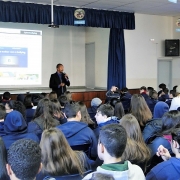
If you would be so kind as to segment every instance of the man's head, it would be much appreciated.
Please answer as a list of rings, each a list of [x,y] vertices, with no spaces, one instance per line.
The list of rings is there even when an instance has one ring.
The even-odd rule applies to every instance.
[[[105,120],[109,117],[110,117],[114,115],[114,108],[109,104],[104,104],[100,106],[97,110],[97,112],[95,116],[97,123],[98,124],[105,122],[107,121]]]
[[[70,102],[72,103],[67,103],[65,106],[64,112],[69,122],[70,118],[71,119],[79,121],[81,120],[81,116],[80,107],[78,103],[76,102]]]
[[[159,87],[161,90],[167,87],[166,86],[164,83],[160,83],[162,84],[159,84]]]
[[[41,150],[38,144],[35,142],[29,139],[22,139],[17,141],[11,145],[8,151],[7,158],[7,166],[6,166],[8,174],[9,175],[11,180],[18,180],[16,179],[23,180],[31,180],[35,179],[35,177],[41,169]]]
[[[98,148],[98,155],[101,160],[105,160],[105,159],[107,155],[114,158],[120,158],[122,155],[125,149],[127,140],[127,135],[126,131],[121,125],[113,124],[108,124],[110,125],[103,126],[100,131],[99,137]]]
[[[7,101],[10,100],[11,100],[11,94],[8,92],[4,92],[3,97],[2,95],[2,99]]]
[[[140,95],[142,93],[146,93],[146,89],[147,90],[145,86],[142,86],[140,89]]]
[[[61,64],[57,64],[56,68],[58,73],[62,73],[64,70],[64,66]]]

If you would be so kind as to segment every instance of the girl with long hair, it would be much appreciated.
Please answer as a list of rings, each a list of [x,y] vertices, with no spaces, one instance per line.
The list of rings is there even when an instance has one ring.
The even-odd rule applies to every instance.
[[[43,168],[42,173],[43,173],[51,177],[60,177],[64,176],[64,180],[66,176],[74,175],[77,175],[77,180],[82,178],[84,172],[90,169],[90,167],[87,163],[85,154],[83,152],[73,151],[69,145],[65,137],[61,131],[59,129],[55,128],[50,128],[49,130],[45,130],[43,131],[41,140],[40,145],[42,152],[42,160]]]
[[[128,160],[135,164],[139,165],[145,173],[146,169],[146,167],[148,164],[150,157],[150,151],[148,147],[146,145],[143,139],[141,131],[139,124],[137,120],[133,115],[129,114],[128,114],[124,116],[123,116],[120,122],[120,126],[121,125],[126,129],[127,135],[127,144],[124,152],[121,158],[123,161]]]
[[[131,114],[135,116],[139,123],[141,130],[142,132],[144,128],[147,122],[147,121],[152,119],[152,114],[143,96],[139,94],[134,94],[131,99]]]
[[[48,129],[52,128],[50,127],[55,127],[60,124],[59,121],[54,118],[53,117],[54,113],[53,109],[53,105],[51,101],[47,98],[44,98],[40,100],[37,106],[33,120],[28,124],[28,132],[34,132],[41,140],[41,135],[43,131],[43,130]]]

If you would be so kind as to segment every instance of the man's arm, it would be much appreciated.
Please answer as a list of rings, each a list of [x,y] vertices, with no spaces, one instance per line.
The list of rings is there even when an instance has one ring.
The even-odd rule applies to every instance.
[[[53,89],[57,89],[59,85],[56,80],[54,74],[52,74],[50,78],[49,85],[49,87]]]

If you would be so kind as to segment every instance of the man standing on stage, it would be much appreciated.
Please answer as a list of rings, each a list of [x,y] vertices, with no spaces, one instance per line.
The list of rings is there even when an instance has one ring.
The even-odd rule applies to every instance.
[[[52,73],[50,79],[49,83],[49,87],[52,88],[52,91],[56,92],[58,97],[66,92],[66,85],[69,86],[70,86],[70,82],[67,74],[62,72],[64,71],[64,66],[61,64],[57,64],[56,68],[57,70],[57,72],[53,74]]]

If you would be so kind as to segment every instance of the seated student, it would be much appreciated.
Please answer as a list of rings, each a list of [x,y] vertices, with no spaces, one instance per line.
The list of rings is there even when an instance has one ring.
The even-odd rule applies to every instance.
[[[39,140],[37,136],[33,133],[28,133],[27,130],[27,124],[21,113],[15,110],[11,112],[6,116],[4,123],[4,131],[6,135],[2,136],[4,142],[7,150],[8,150],[12,143],[20,139],[26,138],[31,139],[39,143]]]
[[[102,127],[108,124],[118,124],[119,122],[120,121],[116,119],[118,118],[114,116],[114,108],[109,104],[104,104],[100,106],[97,110],[97,112],[95,116],[97,124],[98,124],[98,126],[95,130],[94,128],[94,132],[98,140],[99,134],[99,132],[101,128]]]
[[[42,165],[41,164],[41,150],[38,144],[35,142],[29,139],[22,139],[17,141],[11,145],[8,151],[7,158],[7,164],[6,166],[8,174],[11,180],[34,180],[36,176],[41,169]]]
[[[141,129],[142,132],[147,122],[152,119],[152,114],[145,100],[142,95],[137,94],[133,94],[132,98],[131,99],[131,111],[132,115],[134,115],[138,121]]]
[[[55,127],[60,124],[58,120],[57,120],[52,116],[54,116],[54,112],[52,108],[52,102],[47,98],[45,98],[40,100],[37,106],[33,120],[29,123],[28,124],[28,132],[30,132],[34,133],[38,136],[39,140],[41,139],[41,135],[43,131],[43,130],[48,129],[52,127]]]
[[[40,94],[32,94],[32,99],[33,107],[31,108],[36,109],[38,104],[41,99],[45,98],[44,95]]]
[[[59,124],[63,124],[67,122],[67,119],[61,111],[61,106],[58,100],[56,99],[52,99],[51,101],[52,103],[53,117],[61,123]]]
[[[125,114],[123,106],[121,102],[117,102],[115,103],[114,112],[114,116],[115,116],[119,119],[121,119]]]
[[[9,176],[8,176],[6,168],[7,160],[7,152],[3,141],[1,137],[0,138],[0,169],[1,167],[0,172],[0,180],[9,180]]]
[[[128,92],[128,88],[126,87],[124,88],[122,88],[121,91],[121,98],[120,99],[122,103],[125,113],[128,113],[130,109],[130,103],[132,95]]]
[[[129,160],[130,162],[139,166],[142,168],[143,172],[146,172],[146,168],[149,164],[150,156],[150,150],[144,142],[138,121],[137,120],[133,115],[129,114],[128,114],[124,116],[123,116],[120,122],[120,126],[121,124],[125,129],[127,133],[127,142],[126,147],[122,156],[121,155],[121,160],[126,161],[124,160]]]
[[[120,93],[120,89],[119,91],[118,87],[114,86],[113,85],[109,91],[107,91],[106,96],[107,98],[105,102],[107,103],[111,101],[112,98],[115,98],[120,99],[121,94]]]
[[[80,107],[81,117],[81,122],[83,122],[87,124],[88,124],[88,126],[92,129],[93,129],[95,128],[95,124],[90,117],[90,115],[88,113],[86,105],[81,101],[78,101],[80,102],[76,102],[78,103]]]
[[[157,102],[154,108],[153,118],[155,119],[158,118],[162,118],[165,113],[169,111],[169,107],[165,102],[161,101]]]
[[[165,102],[168,98],[169,100],[169,97],[168,92],[169,92],[168,88],[164,88],[163,90],[162,88],[162,91],[160,95],[159,96],[158,100],[161,101]]]
[[[147,90],[145,86],[142,86],[140,89],[140,94],[144,97],[145,101],[148,99],[149,99],[149,97],[146,92]]]
[[[17,101],[21,101],[23,104],[25,96],[24,94],[18,94],[16,99]]]
[[[36,180],[40,180],[44,179],[55,178],[56,180],[69,178],[75,176],[77,180],[82,179],[84,173],[90,170],[91,168],[87,157],[83,152],[77,151],[73,151],[69,145],[65,137],[61,131],[59,129],[55,128],[50,128],[50,129],[43,132],[41,140],[40,145],[42,152],[42,161],[43,167],[41,173],[36,176]]]
[[[176,97],[173,98],[171,102],[170,110],[177,110],[180,106],[180,85],[178,85],[176,89]]]
[[[180,128],[178,127],[176,127],[171,133],[172,138],[171,142],[171,146],[172,150],[175,155],[175,157],[171,157],[170,153],[169,153],[168,149],[161,145],[158,147],[156,155],[161,156],[164,161],[156,166],[147,174],[146,179],[147,180],[166,180],[164,179],[172,180],[179,179],[180,175]]]
[[[176,98],[176,92],[174,90],[170,90],[169,97],[169,99],[166,99],[165,103],[166,102],[170,108],[172,100],[175,96]]]
[[[68,103],[72,101],[68,101],[70,100],[64,95],[62,95],[58,97],[58,99],[60,103],[62,112],[64,112],[64,106]]]
[[[8,92],[4,92],[2,96],[2,101],[3,105],[7,104],[5,103],[11,100],[11,94]]]
[[[63,94],[67,97],[68,101],[74,101],[72,99],[72,95],[70,91],[67,91]]]
[[[32,102],[32,95],[31,94],[27,94],[24,99],[24,104],[26,108],[25,112],[26,114],[26,120],[28,124],[33,118],[35,113],[35,109],[33,109],[33,105],[34,106]]]
[[[159,96],[162,92],[163,89],[166,88],[166,84],[162,83],[158,85],[160,86],[159,87],[160,91],[158,93],[158,98]]]
[[[146,92],[146,93],[149,97],[152,93],[153,90],[154,92],[154,88],[152,87],[147,87]]]
[[[89,128],[87,124],[83,122],[79,122],[81,121],[81,116],[80,107],[78,103],[69,103],[67,104],[66,104],[64,112],[67,118],[67,123],[57,126],[64,134],[70,146],[81,145],[86,144],[90,144],[90,157],[96,158],[97,156],[97,140],[95,136],[93,131]]]
[[[6,112],[5,107],[1,102],[0,104],[0,136],[2,136],[6,134],[4,131],[4,120],[6,116]]]
[[[96,97],[97,98],[93,98],[91,101],[91,107],[87,109],[90,116],[92,120],[96,123],[95,114],[96,116],[97,108],[102,104],[102,100]]]
[[[57,99],[57,93],[53,91],[49,93],[49,98],[50,100]]]
[[[139,166],[131,164],[131,162],[127,161],[123,161],[122,162],[121,157],[125,149],[127,141],[127,134],[125,129],[120,125],[112,124],[110,124],[105,126],[100,130],[98,146],[98,157],[104,162],[103,165],[98,167],[96,172],[104,173],[105,174],[109,174],[113,176],[115,180],[124,179],[133,180],[131,179],[138,180],[145,180],[145,176],[144,176],[143,172]],[[85,176],[83,180],[88,180],[92,177],[92,173]]]

